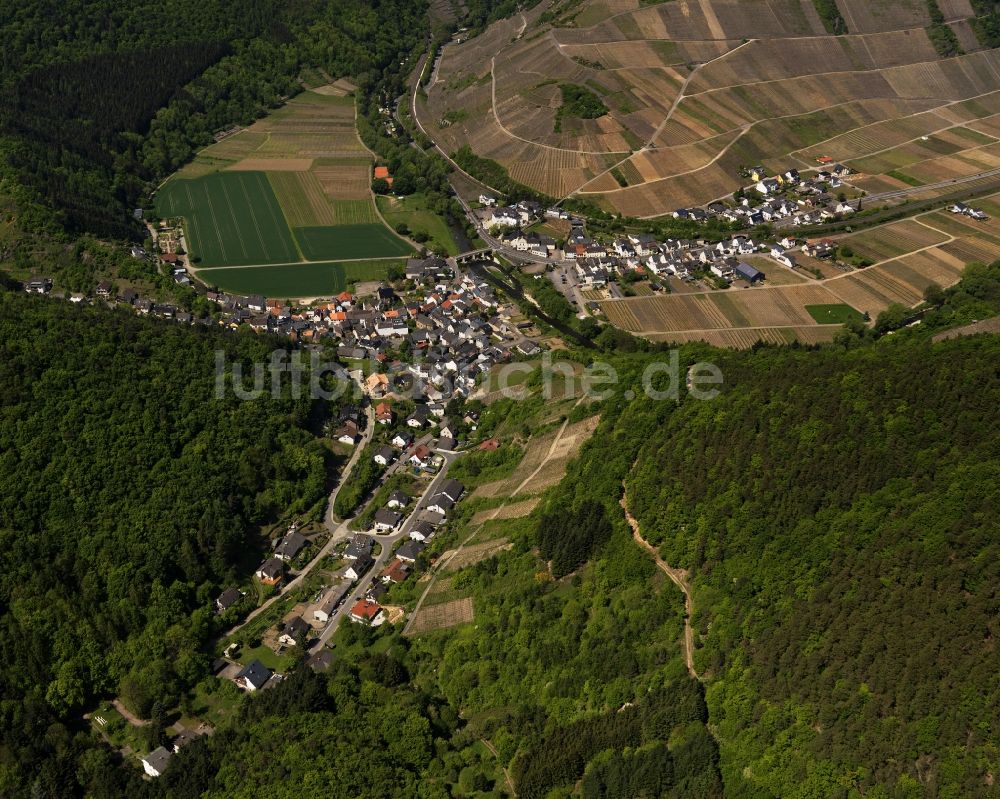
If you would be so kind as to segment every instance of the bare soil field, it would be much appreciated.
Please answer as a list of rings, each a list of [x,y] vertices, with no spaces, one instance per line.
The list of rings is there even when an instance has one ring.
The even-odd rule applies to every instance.
[[[512,548],[512,544],[506,538],[503,537],[465,546],[458,552],[451,550],[442,553],[442,561],[448,560],[443,569],[444,573],[454,572],[475,564],[487,559],[500,551]]]
[[[498,510],[494,509],[483,510],[475,514],[469,524],[474,527],[490,520],[505,520],[519,518],[529,515],[541,500],[537,497],[525,500],[506,504]]]
[[[539,494],[562,479],[567,465],[593,433],[599,422],[599,417],[592,417],[568,426],[555,446],[558,430],[530,440],[521,462],[512,474],[503,480],[479,486],[473,493],[472,497],[531,496]]]
[[[254,158],[245,158],[228,168],[232,171],[259,171],[282,172],[306,172],[313,166],[313,159],[307,158]]]
[[[473,599],[469,597],[433,605],[424,605],[412,619],[409,634],[417,634],[456,626],[473,621],[474,616]]]
[[[371,164],[363,161],[338,165],[317,164],[313,170],[326,196],[332,200],[357,200],[370,198]]]

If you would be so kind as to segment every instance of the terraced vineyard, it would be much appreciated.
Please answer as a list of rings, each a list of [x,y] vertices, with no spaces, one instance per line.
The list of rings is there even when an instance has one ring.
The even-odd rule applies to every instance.
[[[720,346],[748,347],[757,342],[787,343],[793,341],[810,344],[833,339],[843,318],[856,318],[865,312],[873,319],[893,303],[911,306],[921,303],[926,289],[933,284],[945,288],[957,282],[966,266],[972,262],[988,263],[1000,257],[1000,221],[993,215],[1000,211],[1000,194],[974,203],[992,216],[984,222],[936,211],[841,238],[837,243],[877,262],[873,266],[844,273],[828,266],[825,278],[803,283],[784,280],[788,270],[768,258],[754,257],[754,264],[769,276],[763,286],[751,289],[663,295],[603,301],[600,306],[612,324],[655,341],[678,342],[701,340]],[[817,313],[817,307],[837,309],[835,314]],[[769,278],[776,272],[779,280]]]
[[[739,167],[759,162],[772,168],[814,168],[818,157],[827,156],[857,168],[868,191],[936,183],[973,175],[1000,166],[1000,52],[981,48],[970,24],[974,11],[968,0],[942,0],[939,5],[965,54],[940,60],[926,31],[930,21],[926,2],[837,0],[848,34],[829,35],[811,0],[679,0],[651,5],[635,0],[585,0],[581,3],[545,2],[521,16],[495,23],[477,38],[445,47],[436,79],[416,105],[423,127],[449,152],[465,145],[506,167],[514,179],[554,197],[578,195],[630,216],[656,217],[684,205],[704,203],[731,194],[739,184]],[[560,102],[558,86],[564,82],[584,86],[601,98],[609,113],[596,119],[556,125]]]

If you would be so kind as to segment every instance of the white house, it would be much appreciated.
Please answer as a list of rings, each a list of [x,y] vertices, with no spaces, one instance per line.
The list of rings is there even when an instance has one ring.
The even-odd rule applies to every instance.
[[[162,745],[141,759],[145,774],[149,776],[154,777],[160,777],[164,772],[169,763],[172,753],[164,747]]]

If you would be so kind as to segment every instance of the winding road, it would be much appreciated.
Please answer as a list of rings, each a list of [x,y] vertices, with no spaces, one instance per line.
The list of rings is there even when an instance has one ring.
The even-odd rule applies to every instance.
[[[277,601],[301,584],[317,564],[327,556],[338,543],[349,537],[351,533],[348,527],[350,519],[337,523],[334,517],[333,509],[336,498],[342,486],[346,484],[362,453],[371,440],[375,429],[374,411],[370,404],[366,406],[367,422],[363,440],[356,445],[351,457],[339,476],[337,483],[329,496],[323,522],[331,537],[315,556],[294,578],[283,585],[276,594],[250,613],[238,624],[223,634],[220,638],[226,638],[233,635],[268,609]],[[355,381],[361,386],[360,380],[354,376]]]

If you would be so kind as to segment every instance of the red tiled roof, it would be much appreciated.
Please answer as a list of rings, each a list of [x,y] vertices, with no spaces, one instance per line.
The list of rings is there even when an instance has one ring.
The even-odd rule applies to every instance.
[[[362,599],[353,606],[350,612],[352,616],[364,619],[370,621],[375,618],[382,608],[377,603],[366,599]]]

